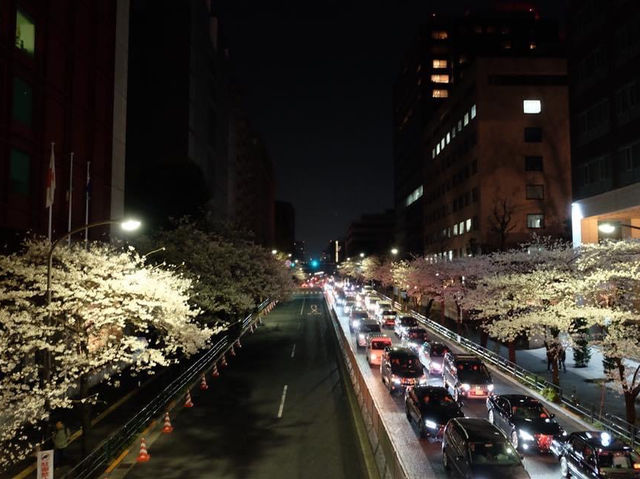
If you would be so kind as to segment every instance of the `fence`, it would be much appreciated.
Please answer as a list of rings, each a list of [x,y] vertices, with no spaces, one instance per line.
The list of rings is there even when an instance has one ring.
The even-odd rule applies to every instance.
[[[190,365],[188,369],[181,374],[148,403],[119,430],[113,434],[72,469],[63,477],[77,479],[87,479],[93,477],[105,470],[110,460],[123,451],[148,424],[154,418],[163,413],[167,405],[179,394],[191,384],[198,380],[202,373],[230,349],[237,337],[229,337],[229,333],[222,333],[216,337],[215,344]],[[253,322],[257,320],[259,314],[271,304],[271,300],[264,300],[254,312],[242,320],[242,328],[238,337],[242,336]]]
[[[599,429],[605,429],[627,440],[634,448],[640,441],[640,432],[636,426],[615,415],[601,412],[594,404],[579,402],[573,397],[564,395],[561,388],[480,345],[458,334],[414,311],[410,311],[412,315],[424,325],[451,341],[474,353],[504,372],[516,378],[530,388],[540,392],[546,389],[555,391],[559,399],[564,406],[578,415],[584,420],[593,424]],[[388,300],[393,301],[386,296],[380,295]],[[395,306],[400,309],[399,305],[396,301]]]
[[[325,299],[332,318],[331,322],[335,331],[342,351],[345,358],[346,367],[358,401],[380,476],[384,478],[403,479],[409,477],[392,442],[391,437],[384,424],[372,395],[358,366],[356,356],[347,339],[343,329],[340,325],[329,300]]]

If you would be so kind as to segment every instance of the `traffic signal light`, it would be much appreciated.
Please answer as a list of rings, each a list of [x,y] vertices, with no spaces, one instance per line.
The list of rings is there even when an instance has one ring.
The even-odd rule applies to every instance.
[[[316,268],[320,265],[319,264],[318,260],[312,259],[311,258],[310,264],[312,268]]]

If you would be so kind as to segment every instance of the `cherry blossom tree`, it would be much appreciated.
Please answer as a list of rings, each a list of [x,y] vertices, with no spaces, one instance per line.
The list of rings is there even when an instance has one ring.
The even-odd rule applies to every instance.
[[[133,373],[148,372],[196,352],[205,346],[210,337],[221,329],[200,326],[195,320],[201,311],[188,303],[192,281],[173,270],[146,264],[144,258],[130,249],[117,249],[111,245],[93,244],[86,250],[83,246],[58,247],[53,257],[52,303],[47,308],[46,295],[48,241],[29,241],[22,252],[0,257],[0,414],[0,468],[25,457],[33,448],[32,442],[38,433],[44,436],[52,410],[78,406],[81,414],[85,439],[89,430],[89,406],[93,399],[88,392],[92,385],[109,380],[118,372],[128,369]],[[50,371],[45,378],[42,373],[43,360],[50,358]]]

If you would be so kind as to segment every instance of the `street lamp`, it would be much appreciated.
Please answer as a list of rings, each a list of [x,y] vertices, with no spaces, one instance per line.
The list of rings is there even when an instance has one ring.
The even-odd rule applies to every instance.
[[[397,256],[398,252],[399,252],[398,248],[393,247],[390,251],[392,255]]]
[[[621,224],[615,225],[611,223],[601,223],[598,227],[599,231],[606,234],[610,234],[614,232],[617,228],[617,226],[624,227],[626,227],[632,229],[636,229],[640,230],[640,227],[638,226],[631,225],[627,224]]]
[[[271,251],[272,255],[276,255],[277,254],[277,250],[275,249],[274,249]]]
[[[364,258],[365,257],[365,253],[363,252],[362,251],[359,255],[360,258]]]

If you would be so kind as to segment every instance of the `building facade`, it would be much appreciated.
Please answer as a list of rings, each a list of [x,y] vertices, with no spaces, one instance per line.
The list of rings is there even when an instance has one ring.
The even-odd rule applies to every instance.
[[[90,170],[91,196],[88,205],[88,221],[93,222],[122,217],[124,200],[124,154],[126,139],[127,71],[129,8],[128,0],[41,1],[25,0],[0,2],[0,93],[3,107],[0,113],[0,231],[4,241],[10,241],[29,232],[46,236],[48,228],[48,212],[45,206],[46,180],[53,142],[55,152],[56,186],[52,212],[52,235],[54,239],[67,232],[70,209],[72,229],[86,223],[87,170]],[[107,227],[91,230],[91,236],[97,238],[109,232]],[[70,157],[73,151],[74,159],[72,171]]]
[[[640,238],[640,230],[628,226],[640,227],[640,71],[638,67],[640,59],[640,4],[632,0],[610,2],[593,2],[573,1],[569,3],[569,33],[568,50],[570,90],[573,189],[572,224],[574,246],[604,239],[625,238]],[[603,228],[606,223],[609,229]]]
[[[555,58],[504,57],[488,58],[478,57],[452,93],[448,102],[439,109],[425,131],[425,143],[428,147],[424,183],[425,213],[425,255],[434,258],[452,258],[507,248],[526,241],[535,233],[543,236],[568,237],[571,197],[570,152],[566,60]]]
[[[171,217],[207,212],[216,220],[229,220],[232,213],[234,151],[229,149],[230,135],[230,93],[227,52],[221,44],[218,21],[210,2],[203,0],[174,1],[170,0],[132,0],[131,7],[128,128],[126,184],[127,188],[127,209],[161,227]]]
[[[539,18],[534,8],[525,4],[519,4],[514,7],[506,6],[499,10],[469,12],[466,16],[454,17],[433,14],[420,29],[416,39],[406,55],[403,68],[394,85],[394,201],[397,216],[396,241],[405,254],[419,254],[423,252],[425,204],[422,180],[424,173],[424,146],[422,142],[424,129],[435,113],[447,100],[452,90],[456,86],[475,57],[480,55],[505,57],[563,55],[558,43],[558,31],[554,22]]]
[[[364,215],[358,220],[351,223],[348,228],[345,240],[345,257],[356,257],[362,254],[367,256],[372,255],[387,255],[393,246],[395,226],[395,215],[393,210],[388,210],[383,213],[377,214],[368,214]]]

